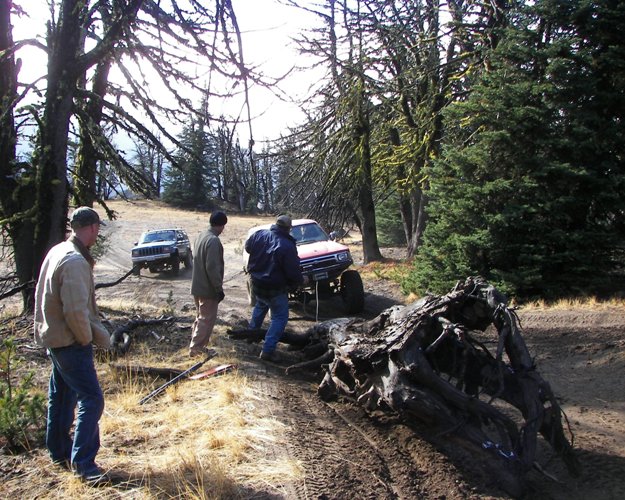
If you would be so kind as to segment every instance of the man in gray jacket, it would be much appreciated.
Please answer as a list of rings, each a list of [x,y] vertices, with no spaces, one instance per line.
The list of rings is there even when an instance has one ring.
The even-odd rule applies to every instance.
[[[203,354],[211,336],[217,317],[218,305],[225,297],[223,290],[224,267],[223,248],[219,236],[223,231],[227,222],[227,215],[221,211],[214,211],[209,218],[210,228],[202,233],[195,242],[193,254],[193,266],[191,290],[196,306],[196,317],[192,329],[192,336],[188,351],[191,357]]]
[[[35,294],[34,337],[37,344],[46,348],[52,363],[52,372],[49,384],[46,444],[53,462],[67,469],[72,468],[79,477],[90,485],[97,486],[108,483],[111,479],[95,464],[95,458],[100,446],[99,422],[104,406],[104,400],[95,369],[93,355],[93,344],[107,349],[110,345],[110,335],[100,321],[95,298],[95,289],[92,269],[95,263],[89,251],[90,247],[96,242],[101,222],[97,212],[88,207],[79,207],[72,214],[70,221],[72,233],[69,239],[53,247],[46,256],[41,268]],[[78,408],[73,439],[69,436],[76,405]]]

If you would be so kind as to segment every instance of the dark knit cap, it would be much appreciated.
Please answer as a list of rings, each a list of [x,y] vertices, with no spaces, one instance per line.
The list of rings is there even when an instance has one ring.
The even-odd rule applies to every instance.
[[[75,209],[71,216],[70,220],[70,224],[72,228],[79,228],[89,226],[93,224],[99,224],[105,226],[104,222],[101,221],[97,212],[91,208],[86,206],[82,206]]]
[[[226,214],[222,211],[216,211],[211,214],[210,219],[210,225],[213,226],[225,226],[228,220]]]

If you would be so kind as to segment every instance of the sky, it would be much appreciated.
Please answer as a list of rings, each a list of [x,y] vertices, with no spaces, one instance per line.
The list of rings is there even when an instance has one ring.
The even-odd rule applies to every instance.
[[[274,77],[286,74],[300,58],[290,37],[294,36],[311,25],[314,19],[303,11],[281,5],[274,0],[233,0],[243,38],[244,52],[245,59],[262,68],[263,73]],[[251,103],[253,116],[261,115],[254,125],[254,134],[259,137],[277,137],[286,125],[293,125],[299,120],[303,120],[303,115],[293,106],[282,102],[265,89],[253,89]],[[296,72],[281,83],[281,87],[294,99],[305,98],[312,75],[304,73]]]
[[[313,22],[313,16],[297,9],[283,5],[277,0],[232,0],[243,40],[243,52],[246,64],[258,67],[262,73],[270,77],[277,77],[285,74],[299,58],[294,45],[290,39]],[[251,87],[250,92],[251,113],[254,138],[258,145],[264,140],[276,138],[290,125],[294,125],[303,119],[303,115],[295,105],[283,102],[266,89]],[[14,29],[13,36],[15,41],[36,36],[43,37],[49,13],[46,0],[22,0],[21,5],[28,11],[29,19],[13,18]],[[24,49],[17,55],[23,59],[20,81],[25,82],[44,75],[46,70],[46,61],[41,52],[34,49]],[[301,98],[306,94],[311,77],[297,72],[280,84],[285,93],[295,99]],[[209,110],[215,117],[221,114],[236,115],[240,112],[243,102],[241,98],[220,103],[209,101]],[[240,124],[237,130],[242,145],[247,146],[249,134],[247,125]]]

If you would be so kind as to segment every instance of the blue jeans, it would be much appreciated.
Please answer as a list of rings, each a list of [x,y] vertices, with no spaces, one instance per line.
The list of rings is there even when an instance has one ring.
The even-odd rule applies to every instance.
[[[282,337],[286,326],[288,322],[289,309],[288,300],[288,295],[284,293],[271,298],[266,298],[256,297],[256,303],[252,313],[252,317],[249,326],[250,329],[260,329],[268,311],[271,310],[271,321],[265,337],[263,348],[263,352],[270,353],[276,349],[277,344]]]
[[[46,445],[53,461],[69,461],[78,474],[88,474],[97,469],[95,458],[100,446],[99,427],[98,423],[104,408],[104,399],[96,374],[93,357],[93,348],[91,344],[83,346],[77,344],[61,348],[48,349],[53,365],[49,384],[48,403],[48,412],[46,436]],[[74,409],[78,406],[73,441],[70,437],[70,431],[74,418]]]

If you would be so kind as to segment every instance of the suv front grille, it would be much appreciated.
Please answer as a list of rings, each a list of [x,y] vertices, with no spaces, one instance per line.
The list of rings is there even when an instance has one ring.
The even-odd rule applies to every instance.
[[[307,274],[321,271],[325,271],[331,274],[338,271],[339,272],[349,267],[352,263],[351,259],[347,261],[338,262],[335,255],[331,255],[313,259],[307,259],[300,262],[302,273]]]
[[[142,257],[154,255],[159,255],[169,253],[168,247],[160,246],[154,247],[149,247],[137,249],[138,256]]]

